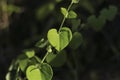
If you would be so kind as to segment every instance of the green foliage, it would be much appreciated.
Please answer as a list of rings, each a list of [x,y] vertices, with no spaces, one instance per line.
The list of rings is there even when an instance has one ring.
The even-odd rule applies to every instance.
[[[10,4],[7,6],[7,11],[9,14],[10,16],[13,12],[17,13],[20,13],[22,10],[20,7]]]
[[[41,72],[40,71],[36,66],[32,65],[28,67],[26,73],[26,77],[27,75],[28,80],[42,80],[41,76]]]
[[[90,25],[94,30],[99,31],[102,29],[105,24],[105,22],[104,18],[100,17],[97,18],[97,17],[93,15],[89,17],[88,18],[88,25]]]
[[[26,56],[29,58],[31,58],[35,56],[35,51],[33,50],[29,50],[25,52]]]
[[[75,49],[79,49],[77,48],[82,44],[83,40],[83,38],[81,34],[82,33],[76,32],[73,34],[73,38],[69,45],[71,48],[75,50]]]
[[[22,59],[24,60],[20,60],[19,63],[20,68],[24,73],[26,69],[26,68],[28,65],[29,59]]]
[[[46,60],[51,66],[56,67],[62,67],[60,66],[64,65],[64,62],[65,64],[67,57],[66,52],[67,51],[63,50],[62,51],[56,54],[52,53],[49,54],[46,58]]]
[[[117,7],[113,6],[109,6],[109,9],[104,8],[100,13],[102,15],[99,15],[107,20],[112,21],[115,17],[117,13],[118,9],[117,11]]]
[[[31,65],[27,68],[26,75],[28,79],[29,80],[51,80],[53,75],[53,72],[51,67],[49,67],[51,66],[45,63],[43,63],[39,65],[34,66],[36,65]]]
[[[73,11],[71,11],[73,10],[69,11],[68,16],[67,18],[71,19],[72,18],[77,18],[77,14]]]
[[[62,7],[61,10],[62,15],[63,14],[66,19],[68,15],[68,13],[67,9]]]
[[[47,46],[48,42],[49,41],[47,41],[42,38],[41,40],[36,43],[36,46],[40,48],[45,48],[43,47]]]
[[[77,14],[72,10],[68,11],[67,9],[62,7],[61,10],[62,15],[63,14],[65,18],[71,19],[72,18],[76,18],[77,16]]]
[[[72,10],[71,9],[72,4],[77,3],[79,3],[79,0],[72,0],[68,8],[61,7],[61,13],[62,13],[64,18],[63,19],[58,30],[55,28],[49,29],[47,35],[47,40],[45,35],[45,39],[43,38],[34,45],[41,49],[42,48],[46,48],[46,53],[41,60],[35,53],[36,50],[32,49],[24,51],[25,53],[18,56],[16,60],[11,65],[9,71],[6,76],[6,80],[26,80],[27,77],[27,80],[52,80],[53,75],[53,71],[51,67],[59,67],[63,66],[66,61],[68,65],[68,67],[74,71],[74,67],[79,67],[77,66],[78,64],[76,60],[77,56],[77,54],[76,56],[77,51],[83,42],[83,37],[81,32],[80,31],[81,28],[83,28],[81,22],[81,20],[77,18],[80,15],[76,15],[78,14]],[[112,21],[115,17],[117,14],[117,8],[114,6],[109,6],[109,8],[104,8],[104,9],[100,11],[100,15],[97,16],[92,14],[92,15],[87,18],[87,23],[84,25],[88,27],[89,26],[95,30],[96,31],[101,31],[104,26],[107,20],[110,21]],[[36,16],[39,20],[43,20],[44,19],[53,11],[55,7],[55,3],[47,3],[36,10]],[[82,0],[83,3],[80,4],[90,11],[92,13],[94,13],[93,5],[90,4],[92,3],[88,0]],[[71,67],[71,62],[67,61],[67,56],[66,51],[68,50],[64,50],[68,45],[68,49],[71,49],[71,52],[68,51],[69,52],[70,60],[74,62],[72,68]],[[9,8],[8,10],[13,12],[14,11],[19,12],[20,9],[17,7],[13,6],[9,6]],[[66,19],[71,21],[71,23],[69,27],[64,27],[64,23]],[[58,3],[62,1],[63,0],[56,0]],[[22,78],[22,74],[26,76]],[[74,54],[73,51],[76,51]],[[72,28],[72,32],[71,30],[70,28]],[[72,34],[73,31],[73,36]],[[14,70],[14,74],[13,72]],[[58,54],[55,54],[56,53]]]
[[[54,9],[55,5],[54,3],[47,3],[47,4],[40,6],[36,11],[36,17],[38,20],[42,20],[46,18]],[[47,10],[47,11],[46,12],[46,10]]]
[[[72,19],[71,22],[72,27],[72,31],[77,31],[81,23],[81,20],[79,19]]]
[[[97,17],[94,15],[89,16],[87,20],[89,26],[91,26],[94,30],[98,31],[102,30],[102,29],[104,26],[107,20],[110,21],[114,19],[117,14],[117,8],[114,6],[109,6],[109,9],[103,8],[105,9],[101,10],[100,15]]]
[[[48,32],[48,36],[47,34],[48,40],[53,47],[58,51],[60,51],[66,47],[68,45],[72,38],[72,33],[70,29],[66,27],[62,27],[64,28],[61,28],[60,33],[59,31],[58,33],[56,29],[50,29]]]

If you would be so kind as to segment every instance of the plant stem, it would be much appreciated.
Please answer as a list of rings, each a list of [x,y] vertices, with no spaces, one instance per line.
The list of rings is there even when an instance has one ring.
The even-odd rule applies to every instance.
[[[58,33],[60,32],[61,28],[62,28],[64,23],[66,19],[66,16],[69,14],[67,13],[64,17],[61,23]],[[74,2],[71,2],[67,10],[68,13],[70,9],[73,3]]]
[[[42,63],[43,63],[50,52],[47,51],[47,52],[43,58],[41,62]]]

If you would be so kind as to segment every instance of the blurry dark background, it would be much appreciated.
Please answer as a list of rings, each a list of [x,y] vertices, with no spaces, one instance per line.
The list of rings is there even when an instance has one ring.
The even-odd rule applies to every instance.
[[[35,43],[41,39],[42,37],[46,37],[47,32],[50,28],[54,27],[55,28],[59,28],[60,23],[63,17],[60,13],[60,7],[62,6],[66,7],[70,4],[70,0],[65,0],[58,2],[60,0],[31,0],[33,1],[27,0],[8,0],[7,3],[15,6],[11,8],[16,8],[14,9],[10,9],[11,13],[7,14],[4,14],[7,12],[2,13],[2,8],[0,8],[0,23],[4,23],[0,25],[0,80],[5,80],[5,76],[8,70],[9,66],[13,59],[15,59],[18,55],[22,53],[22,50],[34,47]],[[87,24],[87,18],[92,15],[94,15],[98,16],[103,8],[108,8],[110,4],[111,5],[114,5],[118,10],[117,14],[113,20],[111,21],[106,21],[103,28],[99,31],[94,30],[90,27],[85,27],[85,29],[79,30],[84,38],[83,45],[81,45],[77,51],[79,65],[81,65],[81,67],[79,67],[77,75],[79,76],[79,80],[120,80],[120,1],[118,0],[80,0],[79,4],[73,6],[73,8],[76,12],[81,20],[81,23]],[[70,75],[67,73],[69,73],[69,69],[67,68],[65,63],[65,65],[64,66],[59,68],[55,68],[55,75],[53,79],[54,80],[69,80]],[[7,18],[5,16],[9,17],[9,21],[3,20],[3,18]],[[1,4],[3,0],[0,0],[0,7],[3,5]],[[6,28],[6,24],[8,23],[7,27]],[[69,22],[67,23],[65,24],[69,24]],[[5,15],[4,17],[2,16]]]

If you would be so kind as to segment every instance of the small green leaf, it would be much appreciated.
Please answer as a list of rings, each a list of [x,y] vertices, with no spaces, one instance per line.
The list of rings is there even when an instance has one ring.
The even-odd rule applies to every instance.
[[[27,59],[22,59],[24,60],[20,60],[19,63],[20,69],[24,72],[27,67],[29,60]]]
[[[65,16],[63,17],[66,17],[67,19],[68,13],[67,9],[62,7],[61,9],[61,13]]]
[[[7,73],[5,78],[7,79],[5,80],[11,80],[11,73],[9,72]]]
[[[77,14],[73,11],[71,10],[70,12],[69,10],[68,17],[66,17],[71,19],[72,18],[76,18],[77,16]]]
[[[63,49],[60,53],[56,54],[51,53],[46,57],[46,61],[52,66],[55,67],[61,67],[63,64],[64,66],[64,64],[66,61],[67,56],[65,51]]]
[[[48,40],[53,47],[58,51],[60,51],[66,47],[68,45],[72,38],[72,33],[70,29],[66,27],[62,27],[64,28],[61,28],[60,32],[58,33],[56,29],[51,29],[49,30],[47,35],[48,39]]]
[[[79,3],[79,0],[72,0],[72,3]]]
[[[75,32],[73,35],[73,39],[71,41],[69,46],[73,49],[77,49],[82,43],[83,42],[83,38],[81,34],[79,32]]]
[[[28,58],[32,58],[35,54],[35,51],[33,50],[29,50],[25,52],[25,53]]]
[[[34,65],[32,65],[28,67],[26,73],[26,77],[27,75],[28,80],[42,80],[41,71]]]

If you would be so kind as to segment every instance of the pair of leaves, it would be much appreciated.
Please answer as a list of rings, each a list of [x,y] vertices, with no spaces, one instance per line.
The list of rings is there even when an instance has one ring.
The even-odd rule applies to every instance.
[[[104,8],[100,13],[101,13],[101,16],[107,20],[112,21],[115,17],[117,13],[117,8],[114,6],[109,6],[109,9]]]
[[[88,21],[88,25],[90,25],[94,30],[99,31],[102,29],[106,22],[106,20],[112,21],[115,17],[117,14],[117,8],[114,6],[109,6],[109,9],[104,8],[102,11],[101,9],[100,16],[96,17],[97,16],[93,15],[87,18],[89,19],[86,21]]]
[[[60,51],[66,47],[68,45],[72,38],[72,33],[70,29],[66,27],[65,27],[61,28],[61,29],[58,33],[56,29],[51,29],[49,30],[47,35],[48,39],[48,40],[53,47],[58,51]]]
[[[93,15],[87,18],[89,19],[86,21],[88,21],[88,25],[92,27],[94,30],[99,31],[102,29],[105,24],[105,22],[106,22],[104,18],[100,17],[97,18],[95,15]]]
[[[77,14],[72,10],[71,9],[68,13],[67,9],[62,7],[61,10],[62,15],[63,14],[65,18],[71,19],[72,18],[76,18],[77,16]]]
[[[36,66],[34,65],[30,65],[27,69],[26,71],[26,75],[28,80],[51,80],[53,75],[53,72],[51,66],[45,63],[42,63],[42,64]]]

